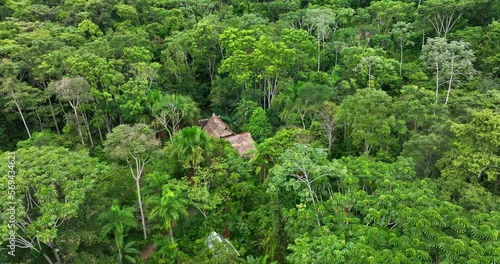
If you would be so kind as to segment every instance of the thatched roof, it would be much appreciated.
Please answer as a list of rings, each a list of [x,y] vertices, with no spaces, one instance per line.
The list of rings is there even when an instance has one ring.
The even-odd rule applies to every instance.
[[[204,128],[207,123],[209,119],[202,119],[198,121],[198,123],[199,127]]]
[[[220,138],[224,138],[229,136],[236,135],[227,124],[222,121],[217,115],[213,114],[208,120],[202,127],[207,133],[215,137]],[[200,120],[200,124],[204,124],[204,120]]]
[[[246,132],[241,134],[234,133],[228,125],[220,119],[217,115],[213,114],[209,119],[203,119],[199,121],[199,125],[209,134],[214,137],[219,138],[223,138],[229,141],[234,148],[243,156],[247,154],[248,151],[254,149],[254,141],[250,133]]]
[[[240,155],[244,156],[245,155],[251,150],[255,149],[254,145],[254,141],[249,132],[245,132],[243,133],[225,138],[226,139],[230,142],[233,147],[234,148],[238,151]]]

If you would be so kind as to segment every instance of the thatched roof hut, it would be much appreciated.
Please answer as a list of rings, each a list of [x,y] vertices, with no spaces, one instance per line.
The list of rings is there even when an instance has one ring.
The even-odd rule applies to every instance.
[[[220,119],[217,115],[213,114],[206,122],[206,123],[202,120],[200,121],[200,125],[201,124],[205,123],[205,124],[201,127],[209,134],[217,138],[224,138],[230,136],[236,135],[227,124]]]
[[[232,136],[226,138],[231,144],[239,153],[241,156],[245,156],[248,152],[249,151],[255,149],[254,145],[254,141],[249,132],[246,132]]]
[[[209,134],[214,137],[218,138],[222,138],[228,140],[231,144],[242,156],[246,155],[248,151],[254,149],[254,141],[250,133],[246,132],[245,133],[237,134],[231,130],[231,128],[216,115],[214,114],[208,119],[203,119],[199,121],[199,125]]]

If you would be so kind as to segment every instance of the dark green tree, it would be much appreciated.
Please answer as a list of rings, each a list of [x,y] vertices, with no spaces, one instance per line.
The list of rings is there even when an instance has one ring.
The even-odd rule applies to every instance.
[[[243,126],[243,130],[250,132],[252,136],[256,142],[261,142],[272,135],[272,128],[269,122],[265,112],[261,107],[257,107],[253,112],[247,124]]]

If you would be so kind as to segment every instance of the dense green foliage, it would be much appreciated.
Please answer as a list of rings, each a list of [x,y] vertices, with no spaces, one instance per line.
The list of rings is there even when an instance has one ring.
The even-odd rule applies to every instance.
[[[380,263],[499,263],[500,255],[500,1],[492,0],[230,0],[88,0],[0,0],[0,247],[0,263]],[[201,118],[209,117],[214,112],[236,132],[251,132],[256,148],[242,158],[227,140],[212,137],[197,124]],[[227,239],[216,242],[213,231]]]

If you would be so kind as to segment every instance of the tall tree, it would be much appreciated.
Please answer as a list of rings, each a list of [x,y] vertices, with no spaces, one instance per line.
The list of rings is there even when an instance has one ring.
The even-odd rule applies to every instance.
[[[327,101],[322,104],[320,108],[321,110],[319,114],[323,130],[325,131],[327,137],[328,145],[328,154],[331,155],[332,153],[332,147],[336,137],[335,133],[338,125],[337,122],[337,116],[338,106],[333,102]]]
[[[90,86],[88,82],[81,76],[71,78],[65,77],[59,81],[55,82],[50,86],[49,90],[54,94],[61,100],[67,101],[71,107],[73,111],[76,121],[78,132],[82,145],[85,145],[79,119],[79,115],[78,110],[79,106],[84,102],[90,100]]]
[[[442,79],[444,79],[447,85],[447,90],[445,102],[444,104],[447,105],[450,97],[451,90],[454,84],[460,81],[460,76],[462,76],[469,80],[477,73],[473,66],[475,59],[473,52],[468,47],[468,43],[460,41],[453,41],[449,42],[444,38],[437,38],[429,38],[422,50],[421,59],[426,63],[427,67],[435,71],[435,87],[436,102],[438,101],[439,89]]]
[[[315,84],[310,82],[304,83],[300,82],[297,84],[289,87],[281,94],[284,98],[285,103],[283,111],[280,113],[280,117],[286,121],[295,119],[293,117],[298,115],[303,129],[306,129],[306,121],[308,126],[316,120],[320,111],[321,103],[330,99],[333,93],[333,89],[326,85]],[[291,124],[291,121],[286,123]]]
[[[141,181],[145,167],[151,160],[155,151],[159,148],[160,143],[156,138],[154,133],[146,124],[137,124],[133,126],[125,125],[121,125],[113,129],[113,132],[106,136],[106,141],[104,142],[105,150],[110,156],[119,160],[126,161],[129,167],[130,172],[136,183],[137,199],[140,212],[144,239],[147,239],[147,233],[141,193]]]
[[[311,34],[314,30],[316,34],[317,48],[317,71],[320,71],[321,61],[321,51],[324,43],[330,36],[330,34],[335,33],[337,29],[336,19],[336,15],[330,8],[321,9],[315,8],[317,9],[307,9],[304,19],[304,23],[308,26],[308,32]]]
[[[156,120],[163,126],[171,139],[175,133],[183,127],[194,125],[198,122],[200,115],[200,110],[194,101],[190,97],[176,94],[171,94],[163,95],[158,93],[153,97],[151,105],[151,111]]]
[[[282,82],[287,79],[292,69],[297,63],[296,55],[297,50],[289,46],[281,40],[277,41],[271,36],[264,35],[256,30],[241,30],[234,28],[228,28],[221,35],[221,41],[227,52],[227,56],[221,61],[220,73],[228,73],[231,78],[244,85],[245,88],[253,88],[261,97],[262,101],[261,105],[265,109],[269,108],[274,98],[278,93]]]
[[[166,39],[168,44],[167,48],[161,52],[162,56],[161,58],[164,69],[172,81],[171,82],[176,91],[182,92],[187,94],[198,101],[204,99],[204,95],[200,92],[199,87],[196,86],[194,78],[196,75],[198,65],[193,63],[192,59],[192,55],[190,51],[190,44],[194,42],[193,35],[186,31],[176,31]],[[199,89],[192,89],[196,87]]]
[[[147,202],[151,209],[150,216],[151,220],[159,220],[162,224],[166,232],[169,232],[171,241],[174,244],[174,236],[173,231],[174,223],[179,220],[181,216],[185,216],[189,215],[187,211],[188,201],[185,196],[185,192],[188,187],[186,183],[181,181],[170,180],[169,183],[162,186],[161,193],[150,196]]]
[[[395,20],[398,23],[404,22],[406,20],[411,16],[412,12],[408,12],[414,8],[414,3],[407,3],[399,1],[385,0],[381,1],[374,1],[370,3],[370,7],[368,9],[372,15],[372,17],[375,21],[378,31],[383,34],[388,33]]]
[[[6,175],[8,171],[14,171],[16,174],[8,173],[15,179],[3,177],[0,185],[2,190],[0,197],[3,201],[9,201],[16,204],[16,222],[9,225],[15,225],[16,234],[15,243],[16,248],[30,250],[44,256],[48,263],[66,263],[69,252],[62,250],[61,244],[56,242],[61,230],[65,228],[70,221],[78,216],[85,201],[94,188],[100,175],[104,175],[108,169],[105,165],[90,157],[86,151],[71,151],[62,147],[52,146],[44,146],[38,147],[33,146],[19,149],[15,152],[15,170],[10,169],[7,165],[0,166],[0,171]],[[1,205],[2,210],[5,214],[2,218],[2,229],[8,232],[9,218],[7,209],[13,205],[6,202]],[[15,191],[8,193],[7,189],[14,181]],[[7,161],[7,153],[2,153],[2,159]],[[52,253],[46,252],[47,247]]]
[[[134,212],[134,208],[120,208],[117,199],[108,211],[104,212],[99,216],[99,221],[105,224],[102,227],[100,235],[103,237],[111,233],[114,234],[113,235],[118,252],[118,262],[122,264],[124,256],[123,252],[124,246],[124,238],[127,234],[130,229],[137,227],[137,223],[135,219]]]
[[[6,78],[2,81],[2,85],[0,88],[0,92],[6,93],[10,98],[6,105],[9,110],[13,108],[18,112],[20,116],[29,138],[31,138],[31,132],[28,125],[28,121],[26,117],[26,110],[31,108],[36,110],[36,106],[40,104],[43,100],[43,96],[41,91],[26,84],[10,78]]]
[[[168,146],[170,157],[175,164],[182,166],[183,169],[187,169],[192,177],[195,174],[196,168],[203,162],[209,159],[213,150],[213,139],[203,130],[197,126],[188,127],[181,130],[173,136],[169,145]]]
[[[378,48],[344,47],[341,52],[343,63],[346,68],[342,68],[344,79],[348,80],[355,77],[361,87],[378,87],[391,85],[396,86],[400,79],[400,76],[398,76],[396,68],[398,64],[396,60],[387,57],[385,50]]]
[[[223,30],[223,27],[219,19],[216,15],[210,14],[199,21],[195,26],[192,33],[194,36],[194,40],[191,47],[195,62],[201,65],[206,71],[209,77],[211,86],[212,84],[213,86],[218,63],[223,55],[223,51],[219,37]]]
[[[374,147],[386,145],[391,141],[391,134],[394,132],[401,132],[405,129],[395,117],[393,108],[392,99],[386,92],[370,88],[358,89],[354,95],[346,97],[339,107],[338,115],[339,121],[344,122],[348,125],[352,142],[356,145],[361,147],[363,155],[368,156]]]
[[[404,47],[409,45],[414,46],[414,42],[410,40],[414,33],[413,34],[413,29],[411,24],[404,22],[397,22],[395,25],[394,23],[391,33],[393,37],[397,43],[399,47],[400,51],[399,72],[400,76],[402,76],[403,62],[403,49]]]
[[[272,182],[269,187],[269,190],[277,191],[275,188],[283,188],[289,191],[293,190],[299,198],[300,202],[310,203],[316,207],[320,200],[321,188],[327,188],[328,184],[328,178],[333,175],[336,168],[329,163],[324,149],[315,149],[308,145],[297,144],[281,154],[277,164],[273,169]]]
[[[465,0],[426,0],[423,4],[418,6],[417,11],[421,17],[431,24],[434,30],[438,37],[446,38],[448,34],[462,17],[465,10],[470,7],[473,2]]]

